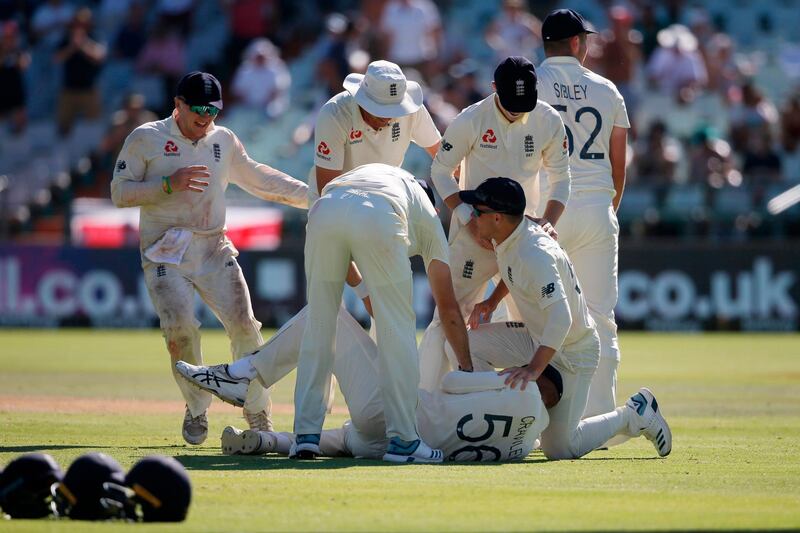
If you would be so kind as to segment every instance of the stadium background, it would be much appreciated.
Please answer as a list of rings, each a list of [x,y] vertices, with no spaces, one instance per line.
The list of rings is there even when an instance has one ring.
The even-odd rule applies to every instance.
[[[252,157],[304,180],[313,166],[313,124],[318,107],[341,89],[342,77],[378,58],[394,59],[381,18],[388,1],[190,0],[0,0],[0,324],[11,326],[93,326],[136,327],[157,325],[139,269],[136,209],[115,209],[108,198],[111,169],[123,139],[136,125],[168,115],[176,79],[192,68],[212,71],[223,82],[226,106],[218,121],[237,132]],[[800,204],[774,216],[767,211],[768,200],[800,183],[800,1],[795,0],[530,2],[466,0],[427,3],[441,22],[430,57],[403,67],[406,74],[424,84],[427,105],[442,132],[460,109],[488,94],[493,68],[504,55],[518,53],[539,61],[544,57],[536,28],[549,9],[566,6],[579,10],[602,32],[591,39],[589,66],[614,81],[626,97],[632,124],[627,185],[619,215],[621,228],[619,321],[622,327],[667,330],[798,330]],[[302,248],[305,213],[264,203],[231,186],[229,193],[228,232],[239,249],[257,317],[267,326],[278,326],[304,304]],[[84,31],[108,52],[97,67],[54,60],[63,44]],[[419,268],[414,300],[420,326],[428,322],[432,303]],[[428,176],[429,157],[412,146],[403,166],[418,176]],[[79,106],[100,108],[97,116],[69,117]],[[218,323],[198,300],[198,314],[206,327]],[[681,50],[680,59],[665,57],[661,49],[672,45]]]

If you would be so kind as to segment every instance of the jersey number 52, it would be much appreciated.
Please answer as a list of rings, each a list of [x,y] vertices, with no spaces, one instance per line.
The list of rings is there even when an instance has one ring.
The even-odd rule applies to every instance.
[[[601,152],[588,152],[591,146],[602,128],[602,117],[596,108],[587,106],[578,109],[575,115],[575,122],[579,123],[584,115],[587,113],[595,117],[595,126],[590,134],[588,139],[584,144],[579,153],[579,159],[600,160],[605,159],[605,154]],[[569,127],[565,125],[566,133],[568,138],[569,146],[569,155],[572,156],[574,149],[574,141],[573,134]],[[555,110],[566,113],[567,109],[566,105],[552,105]]]

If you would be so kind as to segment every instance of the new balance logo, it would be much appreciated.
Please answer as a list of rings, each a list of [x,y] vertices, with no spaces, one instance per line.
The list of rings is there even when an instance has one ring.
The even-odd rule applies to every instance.
[[[541,288],[541,296],[543,297],[552,298],[553,293],[555,292],[555,287],[554,283],[551,283]]]
[[[442,148],[444,151],[448,151],[452,150],[453,146],[453,145],[449,143],[445,140],[443,138],[442,143]]]
[[[158,277],[162,277],[166,276],[166,270],[165,265],[161,264],[156,267],[156,276]]]
[[[473,274],[474,270],[474,261],[472,260],[467,260],[465,263],[462,273],[462,277],[468,279],[472,279]]]

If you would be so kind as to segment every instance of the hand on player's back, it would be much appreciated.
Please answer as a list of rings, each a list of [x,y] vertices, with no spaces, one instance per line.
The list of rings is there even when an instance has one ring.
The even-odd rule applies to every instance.
[[[536,223],[541,227],[543,231],[556,240],[558,239],[558,234],[552,225],[547,219],[543,218],[536,218],[525,215],[528,219]]]
[[[522,367],[513,367],[507,368],[499,372],[498,375],[506,375],[505,384],[509,386],[512,389],[516,388],[516,384],[520,384],[520,390],[525,390],[529,382],[534,381],[539,377],[533,369],[528,366],[524,366]]]
[[[206,165],[193,165],[186,167],[180,168],[170,176],[170,186],[174,192],[186,191],[190,191],[202,193],[209,184],[208,179],[211,176]]]

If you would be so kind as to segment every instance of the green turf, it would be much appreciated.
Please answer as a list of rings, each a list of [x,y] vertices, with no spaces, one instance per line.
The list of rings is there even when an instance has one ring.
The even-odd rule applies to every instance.
[[[209,440],[201,447],[184,446],[179,434],[180,414],[121,415],[0,412],[0,465],[27,451],[40,450],[53,454],[65,468],[74,457],[91,450],[105,451],[127,467],[144,455],[158,453],[176,456],[188,469],[196,490],[188,522],[174,526],[134,526],[138,529],[207,531],[406,530],[480,531],[594,529],[800,529],[800,336],[796,335],[667,335],[623,333],[619,397],[624,398],[645,383],[654,390],[674,432],[674,450],[667,459],[657,460],[652,446],[643,438],[575,461],[547,462],[536,452],[522,463],[498,465],[387,466],[379,462],[340,460],[299,463],[276,457],[225,457],[218,451],[216,436],[226,424],[245,425],[233,409],[214,406]],[[4,331],[0,331],[0,396],[43,395],[125,399],[179,400],[160,335],[154,331]],[[2,531],[49,530],[87,531],[131,528],[125,525],[32,521],[13,521],[0,524]],[[203,341],[208,363],[224,361],[229,350],[223,334],[205,331]],[[290,403],[293,386],[291,376],[277,386],[275,402]],[[291,416],[282,414],[275,419],[281,428],[291,427]],[[344,418],[336,415],[328,421],[335,426]]]

